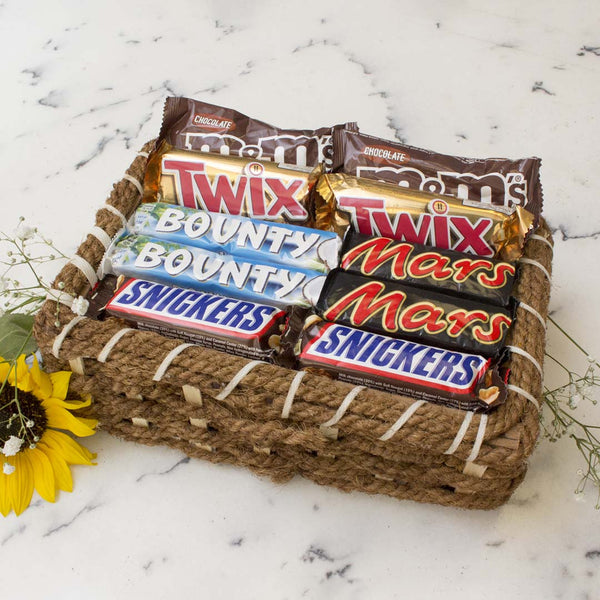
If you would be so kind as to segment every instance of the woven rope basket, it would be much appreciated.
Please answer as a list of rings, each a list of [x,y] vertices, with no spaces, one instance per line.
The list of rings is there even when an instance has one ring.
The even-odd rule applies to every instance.
[[[321,484],[425,502],[479,509],[496,508],[507,500],[525,476],[526,462],[538,438],[546,317],[549,298],[552,243],[550,232],[544,222],[526,246],[515,294],[521,302],[508,340],[511,347],[509,391],[506,403],[488,415],[475,414],[331,380],[324,377],[236,357],[128,327],[122,320],[112,318],[102,321],[77,316],[69,309],[73,298],[86,294],[98,282],[97,270],[107,245],[139,203],[149,143],[138,155],[96,216],[96,223],[74,257],[57,276],[53,290],[36,318],[35,332],[47,370],[71,369],[74,373],[71,386],[75,391],[93,394],[93,412],[103,429],[123,439],[154,445],[162,444],[177,448],[191,456],[245,466],[280,483],[298,474]]]

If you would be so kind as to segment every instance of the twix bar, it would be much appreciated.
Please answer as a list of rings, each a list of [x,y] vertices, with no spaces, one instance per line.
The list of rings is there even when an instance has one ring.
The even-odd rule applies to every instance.
[[[316,186],[315,204],[316,228],[332,230],[342,236],[349,227],[363,234],[379,236],[488,257],[497,257],[503,260],[515,260],[521,255],[526,236],[533,227],[533,215],[519,206],[512,208],[510,214],[464,203],[457,198],[415,190],[340,173],[322,175]]]
[[[321,172],[321,167],[308,168],[292,167],[271,162],[209,153],[176,149],[164,140],[150,155],[145,173],[143,202],[164,202],[213,212],[302,225],[310,225],[311,221],[309,202],[310,192]]]

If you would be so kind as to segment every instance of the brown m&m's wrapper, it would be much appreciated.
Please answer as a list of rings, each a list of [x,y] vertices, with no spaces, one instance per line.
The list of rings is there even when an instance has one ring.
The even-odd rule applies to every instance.
[[[165,103],[163,121],[158,141],[166,140],[173,148],[210,152],[251,159],[266,160],[300,166],[315,166],[324,162],[326,169],[332,165],[333,144],[332,137],[334,130],[346,128],[350,130],[358,129],[355,123],[318,128],[314,130],[286,129],[274,126],[233,109],[183,97],[168,97]]]
[[[362,234],[383,237],[488,257],[496,257],[507,261],[515,260],[521,255],[526,236],[533,227],[533,215],[519,206],[510,209],[508,213],[463,203],[460,199],[415,190],[339,173],[322,175],[317,183],[315,198],[315,222],[317,228],[336,231],[341,236],[351,227]]]
[[[500,158],[469,158],[443,154],[393,141],[374,137],[355,130],[339,128],[334,133],[334,169],[355,176],[387,182],[414,190],[456,197],[467,203],[508,210],[518,206],[533,214],[536,224],[541,214],[543,200],[539,172],[541,162],[539,158],[532,157],[516,159]]]
[[[143,202],[164,202],[207,211],[307,226],[311,225],[310,193],[321,171],[320,167],[309,168],[291,167],[270,162],[209,153],[174,149],[168,142],[162,142],[150,155],[145,173]]]
[[[442,250],[404,241],[397,241],[387,237],[369,236],[349,230],[345,237],[341,254],[340,267],[347,271],[367,276],[379,278],[481,301],[504,306],[509,305],[516,272],[515,264],[490,258],[485,258],[448,250]]]
[[[512,322],[512,309],[501,307],[422,289],[412,286],[363,276],[337,269],[328,275],[316,305],[317,314],[325,320],[381,334],[400,337],[439,347],[486,356],[499,356],[504,346],[507,332]]]

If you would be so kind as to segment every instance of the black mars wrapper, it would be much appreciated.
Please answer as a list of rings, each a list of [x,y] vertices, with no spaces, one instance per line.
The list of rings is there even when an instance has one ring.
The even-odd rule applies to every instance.
[[[340,264],[341,269],[351,272],[406,284],[503,306],[508,306],[515,278],[516,264],[491,258],[479,257],[450,250],[442,250],[404,241],[397,241],[387,237],[368,236],[349,229],[344,240]]]
[[[490,357],[498,356],[503,347],[507,331],[512,321],[512,310],[397,283],[354,274],[337,269],[328,275],[316,306],[318,314],[326,320],[377,333],[405,338],[436,346]]]

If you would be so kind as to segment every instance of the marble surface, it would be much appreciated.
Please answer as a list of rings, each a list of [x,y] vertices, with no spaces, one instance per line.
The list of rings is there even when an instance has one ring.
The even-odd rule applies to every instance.
[[[600,289],[596,256],[600,249],[600,156],[597,150],[600,85],[600,5],[589,1],[438,1],[305,2],[80,1],[0,0],[0,172],[3,184],[2,229],[12,229],[20,214],[41,228],[69,255],[92,225],[92,216],[139,147],[158,131],[164,97],[175,94],[206,99],[283,126],[313,127],[356,119],[364,132],[450,153],[542,157],[546,215],[556,236],[552,315],[592,353],[600,357],[597,306]],[[491,512],[469,512],[328,489],[300,479],[280,487],[240,469],[188,459],[173,450],[140,446],[99,433],[87,443],[99,455],[96,468],[74,468],[75,490],[49,505],[37,499],[23,515],[0,522],[0,576],[3,598],[258,598],[262,599],[329,598],[553,598],[600,599],[600,513],[594,509],[595,493],[574,496],[581,459],[568,439],[552,445],[543,440],[531,460],[528,477],[505,507]],[[580,359],[557,331],[549,327],[549,351],[580,367]],[[600,424],[599,407],[581,406],[581,417]],[[547,360],[548,378],[559,376],[555,366]]]

